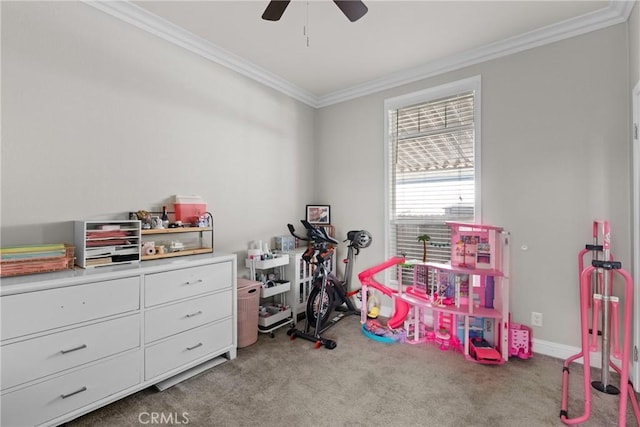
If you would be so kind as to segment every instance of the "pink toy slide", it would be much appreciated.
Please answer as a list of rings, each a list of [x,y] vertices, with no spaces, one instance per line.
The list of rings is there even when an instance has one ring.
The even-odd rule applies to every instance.
[[[395,297],[398,292],[378,282],[374,278],[375,274],[393,266],[404,263],[406,258],[402,257],[393,257],[384,262],[359,273],[358,277],[363,287],[371,287],[394,299],[394,312],[391,318],[388,320],[387,325],[390,328],[395,329],[402,325],[408,314],[410,308],[408,303]]]

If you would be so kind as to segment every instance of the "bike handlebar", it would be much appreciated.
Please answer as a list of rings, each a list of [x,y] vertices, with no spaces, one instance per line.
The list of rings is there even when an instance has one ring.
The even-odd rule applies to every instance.
[[[334,244],[339,244],[339,242],[331,237],[327,234],[324,228],[319,227],[315,227],[306,220],[301,220],[301,222],[307,230],[307,237],[305,238],[299,236],[295,234],[295,227],[291,224],[287,224],[289,230],[292,235],[296,238],[307,241],[311,241],[315,243],[320,243],[324,242]]]
[[[295,234],[295,229],[293,225],[291,224],[287,224],[287,226],[289,230],[290,234],[296,238],[303,240],[307,240],[300,237]]]

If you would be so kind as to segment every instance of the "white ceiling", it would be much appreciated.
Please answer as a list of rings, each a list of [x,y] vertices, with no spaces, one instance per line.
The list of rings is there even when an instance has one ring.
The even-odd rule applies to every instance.
[[[280,22],[265,21],[260,18],[269,1],[202,1],[180,0],[176,1],[139,1],[105,5],[90,4],[172,41],[237,70],[314,106],[326,105],[367,92],[378,90],[448,70],[625,21],[632,8],[633,2],[585,0],[563,1],[528,1],[522,0],[500,1],[434,1],[364,0],[370,11],[359,21],[351,24],[331,0],[291,1]]]

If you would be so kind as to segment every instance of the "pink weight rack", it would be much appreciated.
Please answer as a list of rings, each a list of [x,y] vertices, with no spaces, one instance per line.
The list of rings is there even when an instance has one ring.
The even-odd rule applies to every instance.
[[[564,424],[571,425],[584,423],[590,417],[591,403],[591,388],[610,395],[620,395],[618,406],[618,427],[625,427],[627,415],[627,393],[632,404],[637,425],[640,426],[640,412],[635,393],[629,379],[629,365],[630,339],[633,293],[633,282],[631,276],[622,267],[621,263],[613,260],[610,250],[611,235],[608,221],[595,220],[593,224],[593,244],[588,244],[578,255],[579,273],[579,281],[581,337],[581,351],[564,361],[562,381],[563,384],[560,417]],[[583,358],[583,387],[584,409],[581,415],[571,418],[568,412],[569,367],[572,361]],[[601,332],[601,350],[600,381],[591,381],[591,352],[597,350],[596,343],[589,336],[591,325],[597,325],[591,332],[598,335],[598,325],[602,325]],[[624,284],[623,294],[624,298],[622,331],[618,331],[618,298],[613,295],[613,281],[614,273],[620,276]],[[609,382],[609,369],[616,371],[620,377],[619,388]],[[592,254],[591,264],[584,268],[584,258],[588,253]],[[611,336],[614,340],[613,358],[618,359],[619,366],[611,359]],[[617,337],[621,332],[623,336],[621,353]],[[590,314],[594,323],[588,322]]]

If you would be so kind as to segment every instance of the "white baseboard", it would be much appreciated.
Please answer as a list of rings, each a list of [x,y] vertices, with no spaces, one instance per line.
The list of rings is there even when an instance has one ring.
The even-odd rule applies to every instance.
[[[380,309],[379,315],[382,317],[385,317],[390,318],[393,314],[393,310],[389,307],[387,307],[383,305]]]
[[[539,339],[533,338],[533,350],[534,354],[539,354],[565,360],[580,353],[582,350],[578,347],[569,346]],[[594,368],[602,368],[602,353],[599,351],[592,351],[589,356],[590,362],[590,366]],[[610,360],[619,368],[621,368],[620,361],[610,356]],[[574,361],[575,363],[584,364],[583,358],[581,357]],[[632,376],[633,363],[630,359],[629,364],[630,364],[629,371]],[[610,366],[608,370],[613,370]]]
[[[545,355],[564,360],[579,353],[582,348],[575,347],[539,339],[533,338],[533,352],[539,354]],[[594,366],[593,361],[594,357],[591,355],[591,365]],[[581,358],[575,361],[581,363]]]

